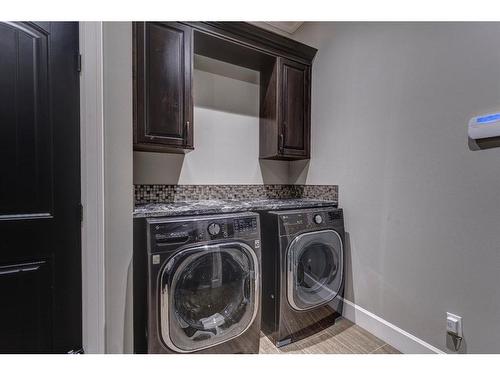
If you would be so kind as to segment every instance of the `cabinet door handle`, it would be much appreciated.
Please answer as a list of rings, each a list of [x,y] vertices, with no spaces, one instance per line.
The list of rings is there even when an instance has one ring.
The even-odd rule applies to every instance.
[[[284,142],[286,134],[287,128],[287,122],[285,121],[283,121],[282,132],[281,130],[280,139],[280,149],[283,150],[284,148]]]
[[[186,121],[186,132],[185,139],[183,141],[184,144],[187,144],[188,140],[190,136],[190,121]]]

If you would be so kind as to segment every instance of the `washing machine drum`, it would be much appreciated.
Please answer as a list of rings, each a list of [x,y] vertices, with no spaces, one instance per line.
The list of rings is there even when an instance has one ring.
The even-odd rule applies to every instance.
[[[332,301],[338,294],[342,284],[343,264],[343,248],[341,239],[338,233],[332,230],[305,233],[298,236],[291,242],[287,252],[287,298],[290,305],[297,310],[307,310]]]
[[[182,251],[172,258],[164,267],[160,279],[160,323],[163,341],[169,348],[179,352],[192,352],[213,346],[237,337],[247,329],[254,321],[258,306],[258,261],[253,249],[242,243],[231,243],[192,248]]]

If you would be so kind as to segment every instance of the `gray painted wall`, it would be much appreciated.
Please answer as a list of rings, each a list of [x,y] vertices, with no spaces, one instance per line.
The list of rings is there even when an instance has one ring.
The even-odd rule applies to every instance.
[[[132,33],[131,22],[103,22],[103,83],[104,105],[104,142],[105,227],[105,237],[106,331],[106,353],[132,352],[132,298],[131,289],[132,229],[133,190],[132,179],[132,46],[131,39]]]
[[[445,312],[450,311],[463,317],[465,338],[462,351],[470,353],[500,352],[500,226],[500,149],[471,151],[468,146],[466,124],[471,116],[500,110],[500,50],[496,47],[500,38],[500,23],[307,23],[299,31],[296,38],[319,49],[313,68],[312,127],[312,157],[310,163],[292,163],[291,175],[296,183],[323,184],[338,184],[340,188],[340,204],[344,207],[348,237],[347,299],[439,348],[448,351],[445,330]]]

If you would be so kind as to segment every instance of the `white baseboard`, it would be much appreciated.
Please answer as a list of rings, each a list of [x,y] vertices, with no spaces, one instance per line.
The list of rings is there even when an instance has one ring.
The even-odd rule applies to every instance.
[[[343,316],[384,341],[403,353],[410,354],[427,354],[431,353],[444,354],[446,353],[411,334],[352,302],[344,299]]]

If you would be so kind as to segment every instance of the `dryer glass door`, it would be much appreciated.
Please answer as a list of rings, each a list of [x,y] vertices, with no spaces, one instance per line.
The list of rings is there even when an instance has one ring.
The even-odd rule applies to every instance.
[[[254,321],[258,309],[259,281],[259,265],[257,257],[253,249],[243,243],[234,242],[186,249],[178,253],[167,262],[160,274],[160,325],[163,343],[176,352],[192,352],[216,345],[241,335]]]
[[[291,242],[287,252],[287,293],[288,301],[295,310],[306,310],[326,303],[334,299],[338,293],[342,284],[343,262],[343,251],[341,238],[338,233],[332,230],[305,233],[298,236]]]

